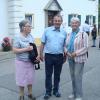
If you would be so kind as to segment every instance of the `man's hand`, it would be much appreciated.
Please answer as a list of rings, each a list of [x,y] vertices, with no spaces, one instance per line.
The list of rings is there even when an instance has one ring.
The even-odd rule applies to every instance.
[[[76,57],[76,53],[74,51],[71,55],[73,58]]]
[[[40,54],[40,59],[43,63],[44,59],[44,58],[43,54]]]

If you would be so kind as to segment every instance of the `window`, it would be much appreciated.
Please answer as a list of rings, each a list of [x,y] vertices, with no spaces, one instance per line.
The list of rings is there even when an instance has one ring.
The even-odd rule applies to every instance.
[[[89,23],[89,25],[92,25],[96,23],[96,16],[91,15],[87,15],[86,18],[86,19]]]
[[[25,14],[25,19],[29,21],[31,24],[33,29],[34,25],[34,14]]]
[[[80,20],[81,23],[81,15],[75,14],[69,14],[68,17],[68,26],[70,26],[70,22],[72,17],[78,17]]]
[[[97,1],[95,0],[88,0],[91,1]]]

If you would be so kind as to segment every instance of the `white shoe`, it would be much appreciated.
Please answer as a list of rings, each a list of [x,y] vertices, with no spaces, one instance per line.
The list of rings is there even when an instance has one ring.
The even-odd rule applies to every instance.
[[[68,96],[68,99],[73,99],[74,97],[74,95],[72,94]]]
[[[75,98],[75,100],[82,100],[82,98]]]

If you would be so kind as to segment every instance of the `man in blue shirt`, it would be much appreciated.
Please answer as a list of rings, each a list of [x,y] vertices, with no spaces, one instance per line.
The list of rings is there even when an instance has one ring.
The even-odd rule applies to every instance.
[[[49,99],[50,95],[51,97],[52,87],[52,75],[54,69],[54,80],[53,95],[57,96],[55,97],[59,97],[62,95],[59,92],[59,88],[60,76],[62,68],[63,62],[64,51],[65,51],[64,49],[66,36],[66,32],[62,29],[60,27],[62,23],[63,20],[62,19],[61,15],[56,15],[55,17],[54,15],[53,22],[54,25],[45,29],[44,33],[42,37],[40,49],[40,57],[41,61],[45,60],[45,76],[46,74],[45,82],[46,94],[45,92],[44,98],[45,100]],[[43,50],[44,52],[45,59],[44,60],[43,54]]]

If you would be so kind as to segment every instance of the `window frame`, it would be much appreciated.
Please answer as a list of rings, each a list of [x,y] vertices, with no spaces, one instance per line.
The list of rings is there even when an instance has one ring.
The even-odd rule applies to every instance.
[[[34,14],[32,13],[26,13],[25,15],[25,19],[30,21],[32,28],[34,28]]]
[[[92,15],[86,15],[86,19],[89,23],[90,26],[94,26],[92,25],[96,23],[96,16]]]

